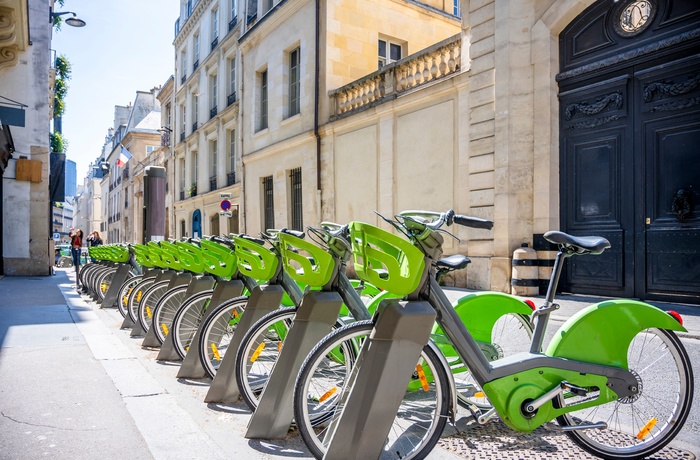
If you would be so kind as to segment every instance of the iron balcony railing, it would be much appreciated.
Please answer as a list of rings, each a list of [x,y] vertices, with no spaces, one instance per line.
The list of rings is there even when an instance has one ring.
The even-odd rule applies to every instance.
[[[234,18],[230,20],[228,26],[228,30],[231,31],[237,24],[237,17],[234,17]]]
[[[181,84],[184,84],[186,80],[186,75],[184,72],[181,77]]]
[[[199,122],[195,121],[192,126],[192,132],[194,133],[198,128],[198,123]]]
[[[219,41],[218,37],[216,37],[211,43],[211,51],[213,51],[216,47],[217,46]]]
[[[218,112],[217,106],[214,106],[214,107],[210,109],[210,119],[216,116]]]
[[[230,186],[236,183],[236,178],[235,171],[232,171],[227,173],[227,186]]]
[[[199,60],[197,59],[198,60],[194,61],[193,66],[193,72],[198,68],[199,64]]]
[[[235,91],[227,96],[227,106],[233,104],[236,100],[236,93]]]
[[[185,199],[185,190],[183,189],[184,190],[180,190],[180,201],[186,200]]]
[[[217,176],[211,176],[209,180],[210,184],[210,191],[213,191],[217,189]]]

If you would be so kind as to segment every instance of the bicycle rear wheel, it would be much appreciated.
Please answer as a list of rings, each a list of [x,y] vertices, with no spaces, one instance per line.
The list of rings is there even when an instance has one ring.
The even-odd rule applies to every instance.
[[[180,285],[168,290],[166,284],[154,305],[151,316],[147,320],[150,326],[154,327],[155,335],[160,344],[164,343],[166,336],[170,333],[175,315],[181,307],[189,285]]]
[[[295,387],[294,402],[295,420],[303,439],[314,456],[320,459],[326,453],[330,440],[328,430],[331,424],[342,412],[342,396],[351,389],[347,387],[347,379],[354,366],[362,344],[372,331],[373,321],[361,321],[340,328],[324,338],[307,357],[300,371]],[[423,350],[389,434],[380,459],[421,459],[428,455],[438,441],[446,423],[450,408],[450,394],[447,372],[433,349],[427,346]]]
[[[139,307],[145,293],[155,282],[156,277],[142,278],[139,283],[135,286],[128,299],[128,305],[127,312],[131,321],[135,324],[139,323],[138,314]]]
[[[635,459],[649,456],[663,447],[674,438],[681,429],[689,413],[692,401],[694,383],[690,360],[681,342],[673,332],[659,329],[647,329],[635,336],[628,350],[628,368],[637,376],[640,392],[635,397],[621,399],[602,405],[573,412],[556,418],[560,426],[574,426],[605,421],[608,429],[593,429],[566,432],[572,441],[591,454],[608,459]],[[565,401],[568,406],[581,398],[566,394],[556,401],[561,408]],[[585,398],[595,396],[589,393]]]
[[[219,305],[215,309],[206,319],[201,328],[201,333],[199,339],[199,346],[200,360],[208,375],[213,379],[227,351],[232,338],[244,309],[248,301],[248,297],[239,297],[229,300]]]

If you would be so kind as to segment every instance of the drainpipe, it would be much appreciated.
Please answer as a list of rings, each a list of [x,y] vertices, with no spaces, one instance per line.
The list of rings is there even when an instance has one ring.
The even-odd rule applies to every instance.
[[[315,0],[316,7],[315,16],[315,67],[314,74],[315,78],[314,87],[314,135],[316,139],[316,156],[317,178],[317,199],[318,219],[322,221],[321,196],[321,137],[319,131],[319,115],[320,93],[320,4],[320,0]]]

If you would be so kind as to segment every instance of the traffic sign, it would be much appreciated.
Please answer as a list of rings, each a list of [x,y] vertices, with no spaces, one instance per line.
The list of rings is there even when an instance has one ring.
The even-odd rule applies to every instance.
[[[56,232],[54,233],[53,234],[53,239],[57,241],[60,240],[60,233]]]
[[[222,217],[232,217],[232,212],[228,211],[220,211],[219,214]]]
[[[225,199],[221,201],[220,206],[222,210],[223,211],[229,211],[231,208],[231,202],[227,199]]]
[[[230,193],[220,193],[220,198],[223,199],[230,199],[232,196],[232,194]]]

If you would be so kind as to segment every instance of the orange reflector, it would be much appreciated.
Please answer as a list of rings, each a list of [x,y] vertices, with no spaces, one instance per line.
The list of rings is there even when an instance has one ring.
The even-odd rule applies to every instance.
[[[319,398],[319,403],[321,403],[323,402],[332,396],[337,391],[337,387],[333,387]]]
[[[148,318],[152,318],[152,312],[150,306],[146,306],[145,309],[146,309],[146,313]]]
[[[237,310],[234,309],[232,312],[233,317],[236,319],[238,319],[239,315],[237,311]]]
[[[277,349],[278,347],[278,352],[280,352],[282,348],[283,344],[283,342],[278,342]]]
[[[657,423],[657,419],[655,418],[651,418],[638,433],[636,437],[639,441],[640,440],[644,439],[650,432],[656,424]]]
[[[137,293],[136,300],[138,302],[140,302],[142,297],[142,291],[138,291]]]
[[[109,286],[105,283],[102,283],[101,286],[101,290],[104,294],[107,291],[108,287]]]
[[[416,366],[416,370],[419,378],[421,382],[422,387],[425,392],[429,391],[429,385],[424,371],[422,367],[423,366],[419,364]]]
[[[250,362],[255,362],[265,347],[265,343],[261,343],[256,349],[254,353],[251,357],[250,360]]]
[[[162,329],[164,334],[167,336],[169,331],[167,325],[164,323],[162,323],[161,326]]]
[[[222,360],[217,347],[213,342],[211,345],[211,348],[215,359],[218,361]]]
[[[128,303],[128,299],[127,296],[124,296],[122,300],[122,303],[125,307]]]
[[[474,397],[478,398],[482,398],[486,397],[484,392],[476,392],[474,395]]]

